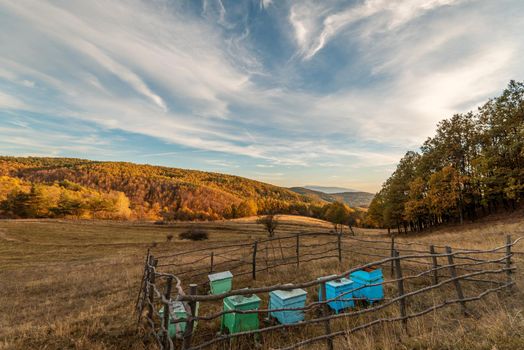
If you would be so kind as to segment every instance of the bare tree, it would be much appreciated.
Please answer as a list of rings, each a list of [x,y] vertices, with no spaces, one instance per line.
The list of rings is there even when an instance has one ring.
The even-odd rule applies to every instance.
[[[276,215],[271,214],[258,218],[257,223],[263,225],[265,229],[268,233],[269,238],[274,236],[274,232],[278,226],[279,223]]]

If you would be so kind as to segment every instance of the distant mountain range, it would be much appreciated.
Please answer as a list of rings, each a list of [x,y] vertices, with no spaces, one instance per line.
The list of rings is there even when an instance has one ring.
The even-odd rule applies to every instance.
[[[307,186],[303,186],[303,188],[311,190],[325,193],[329,194],[333,194],[347,192],[363,192],[358,190],[354,189],[339,187],[318,186],[316,185],[305,185]]]
[[[307,187],[292,187],[291,186],[290,190],[302,195],[310,198],[315,201],[319,201],[332,202],[337,201],[345,203],[351,207],[360,207],[365,208],[369,206],[374,197],[374,194],[366,192],[360,191],[345,191],[338,193],[327,193],[322,191],[314,190],[308,187],[312,187],[311,185]],[[330,189],[334,189],[337,187],[330,187],[314,186],[314,187],[319,188]]]

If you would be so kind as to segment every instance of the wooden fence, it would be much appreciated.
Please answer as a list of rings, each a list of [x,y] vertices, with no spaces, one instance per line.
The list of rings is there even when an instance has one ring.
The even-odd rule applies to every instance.
[[[377,325],[398,322],[408,331],[409,320],[457,303],[463,315],[475,313],[467,305],[492,293],[511,288],[515,283],[512,247],[523,238],[513,240],[508,235],[503,245],[486,250],[424,244],[416,242],[401,243],[394,240],[379,240],[324,234],[297,234],[297,235],[212,247],[156,257],[148,250],[145,260],[143,277],[136,305],[139,321],[156,341],[161,349],[192,349],[217,348],[238,340],[237,347],[252,348],[254,342],[280,349],[296,349],[324,341],[328,349],[334,349],[334,339]],[[369,267],[382,268],[386,278],[383,282],[354,289],[351,293],[366,287],[381,285],[385,291],[385,299],[366,307],[361,306],[335,314],[330,313],[327,303],[359,299],[346,297],[349,292],[330,299],[319,300],[315,296],[321,287],[325,292],[326,282],[346,277],[351,273]],[[331,277],[306,276],[306,281],[237,289],[217,295],[208,294],[207,273],[228,270],[233,271],[235,282],[242,275],[245,285],[260,284],[256,279],[262,271],[272,272],[280,268],[300,272],[308,262],[316,260],[329,262],[337,272]],[[278,290],[291,290],[298,288],[306,289],[310,300],[304,307],[279,309],[260,306],[259,310],[222,310],[222,300],[228,296],[258,294],[263,300],[261,305],[267,305],[267,293]],[[228,313],[245,314],[257,314],[262,323],[258,329],[230,334],[218,333],[220,320]],[[302,311],[306,320],[293,324],[276,324],[268,317],[269,313],[280,311]],[[168,332],[168,323],[185,323],[185,332],[171,339]],[[173,301],[183,302],[187,317],[176,318],[171,308]],[[183,286],[182,280],[188,280],[188,288]],[[292,274],[290,279],[297,280],[298,274]]]

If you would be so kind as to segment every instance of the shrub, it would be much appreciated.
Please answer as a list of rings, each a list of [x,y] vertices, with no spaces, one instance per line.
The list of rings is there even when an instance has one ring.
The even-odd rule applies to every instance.
[[[180,233],[179,236],[180,239],[183,239],[195,241],[207,240],[208,238],[208,233],[204,230],[200,228],[194,228],[192,227],[186,231]]]
[[[276,216],[277,215],[267,215],[257,219],[257,223],[263,225],[264,229],[268,232],[268,236],[270,237],[274,237],[274,232],[278,226],[279,224],[278,220]]]

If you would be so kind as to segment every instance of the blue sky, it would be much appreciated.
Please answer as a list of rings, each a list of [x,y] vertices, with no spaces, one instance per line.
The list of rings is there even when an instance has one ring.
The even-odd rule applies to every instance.
[[[524,80],[524,0],[455,0],[247,1],[230,0],[182,1],[58,0],[52,1],[0,0],[0,154],[8,155],[68,156],[102,160],[120,160],[230,173],[285,186],[312,184],[342,186],[376,192],[407,149],[416,149],[434,130],[438,120],[474,108],[488,98],[497,95],[511,79]]]

